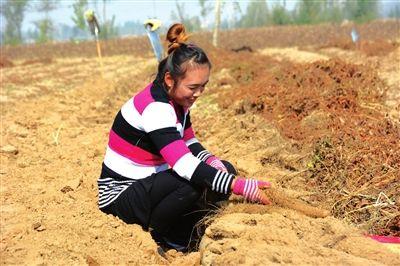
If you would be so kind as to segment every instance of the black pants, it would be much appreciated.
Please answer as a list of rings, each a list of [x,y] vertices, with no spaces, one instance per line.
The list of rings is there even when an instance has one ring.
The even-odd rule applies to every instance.
[[[134,183],[128,188],[109,206],[104,211],[112,214],[118,217],[127,223],[136,223],[141,225],[145,229],[151,229],[153,238],[157,241],[162,237],[166,237],[177,243],[185,246],[189,244],[189,240],[195,238],[192,233],[196,233],[194,229],[196,223],[204,217],[211,210],[215,208],[216,202],[220,201],[227,200],[229,196],[199,187],[179,176],[170,169],[165,171],[154,174],[146,178]],[[235,169],[228,161],[222,161],[230,173],[237,175]]]

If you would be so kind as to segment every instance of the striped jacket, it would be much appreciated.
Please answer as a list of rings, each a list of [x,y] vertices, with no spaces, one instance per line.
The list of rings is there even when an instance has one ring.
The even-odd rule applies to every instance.
[[[152,174],[171,168],[180,176],[198,185],[209,188],[217,192],[228,194],[234,176],[216,169],[206,164],[205,161],[212,155],[206,150],[202,146],[195,137],[190,120],[189,110],[184,110],[170,100],[162,85],[152,83],[126,102],[116,116],[109,135],[109,140],[103,164],[101,176],[98,180],[99,194],[99,207],[104,208],[114,201],[118,196],[136,180],[148,177]]]

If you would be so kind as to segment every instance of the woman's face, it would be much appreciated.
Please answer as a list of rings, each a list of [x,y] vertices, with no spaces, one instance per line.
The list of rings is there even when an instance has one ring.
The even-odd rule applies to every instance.
[[[210,67],[206,64],[201,65],[189,65],[184,76],[184,77],[175,82],[167,71],[165,78],[165,82],[168,88],[168,93],[171,99],[175,101],[178,104],[185,108],[190,108],[197,99],[203,92],[207,83],[208,83],[210,72]]]

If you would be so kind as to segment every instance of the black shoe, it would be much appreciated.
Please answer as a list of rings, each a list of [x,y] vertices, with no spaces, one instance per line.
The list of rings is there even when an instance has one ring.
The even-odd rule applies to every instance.
[[[153,239],[159,246],[159,247],[164,253],[168,250],[170,249],[174,249],[180,252],[187,252],[188,248],[188,247],[178,243],[160,234],[153,230],[150,232]],[[158,249],[159,254],[162,256],[160,253],[161,251],[159,250]]]
[[[176,243],[174,243],[174,242],[170,240],[165,237],[163,237],[164,244],[168,247],[168,248],[177,250],[179,252],[187,252],[188,248],[187,246],[184,246],[180,244]]]
[[[158,246],[157,249],[158,254],[165,259],[169,260],[168,259],[168,258],[164,250],[161,246]]]

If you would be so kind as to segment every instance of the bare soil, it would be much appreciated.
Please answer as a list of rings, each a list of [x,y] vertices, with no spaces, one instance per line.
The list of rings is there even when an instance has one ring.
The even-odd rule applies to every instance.
[[[234,164],[241,175],[271,181],[280,194],[270,191],[270,197],[276,204],[265,206],[247,203],[238,197],[232,197],[227,206],[204,222],[208,227],[196,253],[182,254],[172,250],[162,257],[149,233],[134,225],[128,225],[116,218],[102,213],[97,208],[97,180],[107,141],[109,129],[116,113],[127,98],[151,81],[156,70],[156,63],[149,50],[139,55],[132,51],[149,46],[144,40],[130,52],[105,54],[102,71],[99,61],[92,56],[96,48],[84,43],[76,46],[72,58],[65,55],[58,45],[45,46],[48,53],[32,59],[30,52],[43,49],[33,46],[5,50],[7,58],[14,66],[1,68],[2,79],[0,96],[1,116],[1,185],[1,235],[0,250],[1,264],[75,264],[102,265],[117,264],[188,265],[287,264],[400,265],[400,255],[364,235],[371,233],[395,235],[399,232],[399,165],[400,136],[397,105],[393,103],[400,91],[400,87],[393,74],[398,70],[398,47],[391,52],[372,56],[338,47],[313,47],[300,41],[296,45],[297,32],[322,35],[331,26],[266,29],[262,31],[283,31],[289,36],[287,41],[282,40],[282,46],[297,46],[281,50],[274,44],[276,54],[262,55],[262,39],[257,37],[252,45],[261,51],[232,52],[229,47],[247,44],[223,42],[224,49],[215,49],[205,43],[205,48],[214,65],[209,88],[192,109],[194,127],[198,137],[209,150]],[[362,26],[364,36],[391,32],[393,24],[375,22]],[[304,50],[324,59],[295,61],[295,54]],[[389,198],[374,206],[381,191]],[[120,49],[129,51],[130,47],[122,39]],[[324,218],[314,218],[309,216],[325,216],[324,209],[332,214]],[[321,211],[323,215],[310,215],[310,211]],[[324,137],[329,137],[331,146],[327,146]],[[351,55],[359,61],[350,63]],[[373,173],[372,179],[364,173]]]

